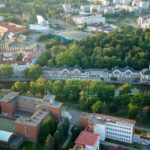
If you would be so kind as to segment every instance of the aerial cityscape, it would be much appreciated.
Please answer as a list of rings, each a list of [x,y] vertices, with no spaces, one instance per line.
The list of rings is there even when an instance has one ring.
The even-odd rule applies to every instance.
[[[150,150],[150,0],[0,0],[0,150],[100,150]]]

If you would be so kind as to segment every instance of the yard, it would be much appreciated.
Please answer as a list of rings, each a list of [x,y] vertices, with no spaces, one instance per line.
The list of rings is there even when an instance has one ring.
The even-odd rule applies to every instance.
[[[6,119],[0,118],[0,130],[2,130],[10,132],[14,132],[15,130],[15,121]]]

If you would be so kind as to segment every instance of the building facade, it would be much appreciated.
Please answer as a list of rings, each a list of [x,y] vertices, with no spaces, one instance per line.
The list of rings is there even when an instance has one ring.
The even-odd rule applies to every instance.
[[[12,118],[16,120],[15,122],[16,132],[18,134],[24,136],[27,140],[32,141],[36,141],[38,137],[41,125],[45,119],[49,116],[51,116],[57,121],[61,119],[62,103],[56,102],[55,100],[55,96],[51,95],[46,95],[43,99],[32,97],[20,95],[16,92],[10,92],[10,93],[6,95],[0,99],[0,112],[1,116],[6,117]]]
[[[86,128],[91,131],[100,135],[102,141],[105,141],[106,137],[108,139],[112,139],[114,140],[123,142],[128,143],[132,143],[133,136],[134,132],[135,122],[134,120],[125,119],[121,118],[99,114],[95,114],[83,113],[81,116],[81,124]]]
[[[43,76],[47,78],[56,79],[67,79],[71,78],[80,79],[102,79],[110,81],[111,77],[115,77],[119,80],[125,80],[140,79],[140,71],[136,71],[128,67],[124,68],[120,68],[116,67],[111,70],[105,69],[82,69],[78,67],[69,67],[55,68],[43,67]]]
[[[102,15],[95,15],[91,16],[82,16],[84,17],[80,16],[79,17],[77,16],[73,17],[73,20],[77,25],[82,26],[85,24],[87,24],[87,25],[95,23],[100,24],[104,24],[105,22],[105,17],[102,17]]]

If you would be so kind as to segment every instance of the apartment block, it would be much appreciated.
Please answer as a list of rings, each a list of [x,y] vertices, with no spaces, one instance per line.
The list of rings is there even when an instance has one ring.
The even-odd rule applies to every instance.
[[[81,116],[81,124],[90,131],[92,131],[100,135],[102,141],[105,141],[106,137],[107,139],[111,139],[127,143],[132,143],[133,135],[134,133],[135,121],[133,120],[121,118],[110,116],[105,115],[101,114],[94,114],[96,113],[91,114],[87,113],[83,113]]]
[[[57,121],[61,120],[62,105],[63,104],[55,101],[55,96],[53,95],[47,95],[43,98],[38,98],[29,96],[21,95],[20,96],[18,92],[11,92],[6,95],[3,96],[0,100],[0,116],[6,118],[10,118],[15,120],[15,126],[16,130],[15,133],[24,137],[28,140],[31,141],[36,141],[38,137],[40,128],[43,121],[49,116],[53,116],[51,117]]]

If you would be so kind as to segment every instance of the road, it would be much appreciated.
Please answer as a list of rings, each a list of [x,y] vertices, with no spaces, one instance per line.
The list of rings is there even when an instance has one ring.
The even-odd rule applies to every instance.
[[[104,141],[105,142],[101,141],[101,144],[106,146],[115,147],[120,147],[130,150],[140,150],[138,149],[129,147],[121,145],[108,142]]]
[[[71,115],[73,119],[72,122],[74,125],[77,124],[81,123],[80,122],[80,117],[82,113],[82,111],[69,108],[64,107],[65,111],[68,111]],[[139,126],[135,126],[136,129],[143,131],[145,131],[150,133],[150,129],[148,128],[143,127]]]
[[[135,126],[135,129],[143,131],[148,132],[150,133],[150,128],[141,127],[139,126]]]

